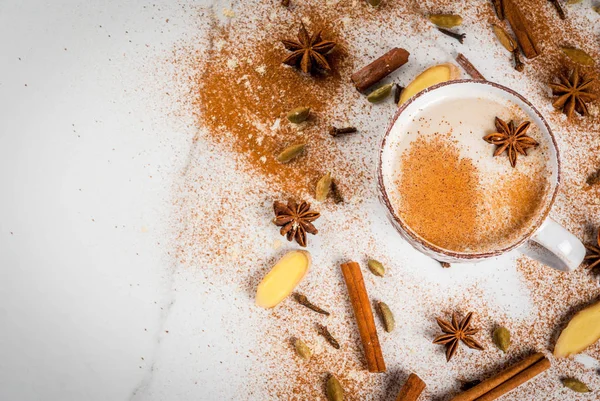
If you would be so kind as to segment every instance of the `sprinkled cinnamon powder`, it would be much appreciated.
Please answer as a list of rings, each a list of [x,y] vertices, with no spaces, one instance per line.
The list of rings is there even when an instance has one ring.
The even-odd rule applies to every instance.
[[[401,205],[397,207],[401,212],[401,216],[408,226],[429,242],[449,250],[460,251],[476,248],[479,235],[477,220],[478,211],[482,198],[477,169],[469,159],[460,157],[460,151],[450,139],[439,136],[433,137],[420,137],[413,142],[407,152],[402,155],[402,170],[398,185],[402,198]]]
[[[502,214],[505,230],[509,232],[520,232],[529,227],[530,222],[538,216],[547,196],[548,182],[545,178],[547,172],[542,166],[538,171],[530,175],[519,173],[511,179],[502,181],[500,190],[493,194],[491,198],[500,199],[507,204],[507,212]]]
[[[388,79],[405,85],[426,66],[452,60],[459,45],[438,34],[424,16],[428,12],[455,12],[463,15],[467,38],[460,50],[490,79],[519,91],[539,108],[555,132],[562,156],[563,185],[551,216],[581,238],[591,238],[600,223],[600,188],[584,189],[586,176],[600,166],[600,126],[597,101],[592,103],[593,117],[569,120],[551,107],[552,98],[546,85],[560,69],[573,66],[557,48],[563,43],[583,48],[599,61],[600,49],[591,45],[597,37],[598,20],[570,12],[568,21],[559,21],[550,3],[544,0],[519,1],[542,43],[543,52],[520,73],[512,69],[510,55],[496,42],[488,23],[496,22],[490,2],[429,1],[425,3],[385,1],[376,10],[363,1],[297,1],[288,10],[271,0],[252,0],[234,8],[235,16],[225,23],[211,22],[185,40],[193,44],[202,41],[209,50],[196,52],[188,42],[177,54],[178,76],[192,99],[191,111],[198,129],[193,150],[176,194],[176,256],[180,266],[175,285],[179,295],[210,298],[219,304],[219,319],[228,353],[253,362],[236,380],[236,396],[221,399],[258,400],[325,400],[324,387],[327,372],[335,373],[347,390],[349,400],[392,399],[409,372],[417,372],[428,384],[422,400],[448,399],[459,390],[460,380],[484,379],[532,349],[551,352],[557,332],[575,309],[598,298],[600,290],[593,276],[583,269],[569,274],[554,272],[524,257],[515,262],[508,256],[494,264],[480,263],[477,269],[459,265],[444,270],[398,238],[384,218],[375,190],[376,149],[395,108],[392,104],[369,106],[346,79],[351,72],[399,43],[412,53],[410,61]],[[310,244],[315,266],[299,289],[332,314],[330,318],[313,317],[287,301],[272,311],[257,310],[253,303],[253,292],[266,271],[289,247],[270,222],[272,201],[295,193],[311,197],[310,181],[316,182],[316,168],[326,171],[339,165],[342,190],[356,190],[348,206],[319,205],[322,216],[317,223],[320,232]],[[390,372],[382,376],[365,373],[358,334],[339,273],[339,260],[365,260],[373,256],[385,264],[388,271],[383,279],[365,276],[370,297],[387,302],[396,316],[398,328],[393,334],[380,336]],[[301,18],[311,30],[329,20],[332,37],[340,40],[339,77],[323,78],[318,85],[290,68],[280,66],[278,58],[286,53],[277,40],[295,34]],[[564,390],[558,378],[571,374],[600,389],[596,368],[569,359],[554,361],[550,371],[504,397],[507,401],[543,398],[549,400],[579,399]],[[443,348],[430,344],[438,330],[434,317],[447,317],[454,311],[462,312],[475,311],[475,326],[481,329],[478,338],[487,348],[482,353],[461,348],[451,363],[445,363]],[[309,175],[306,179],[290,170],[281,181],[275,164],[262,163],[279,150],[273,137],[280,135],[283,143],[300,138],[309,140],[309,152],[294,165]],[[309,98],[316,118],[297,131],[285,121],[285,111]],[[203,85],[243,109],[240,116],[230,109],[226,115],[254,137],[248,138],[217,111],[230,105],[219,98],[206,107],[201,100]],[[510,328],[515,346],[506,356],[494,348],[488,335],[497,323]],[[305,364],[295,354],[288,340],[297,335],[317,351],[313,363]],[[357,125],[360,134],[335,142],[326,137],[329,123]],[[316,320],[327,324],[343,346],[334,352],[312,329]],[[205,366],[205,349],[226,347],[212,339],[198,346],[203,350],[196,366]],[[278,82],[278,71],[297,81]],[[587,352],[600,359],[598,344]],[[212,86],[208,63],[219,85]],[[263,133],[265,146],[252,141]],[[199,383],[208,388],[207,376],[201,375]],[[190,369],[190,381],[198,379],[198,372]],[[270,88],[273,93],[259,92],[260,85]],[[269,75],[276,83],[262,82]],[[285,96],[275,89],[282,84]],[[587,69],[597,76],[598,67]],[[203,9],[204,21],[211,14]],[[194,324],[197,314],[185,324]],[[205,307],[199,302],[200,317]]]
[[[334,116],[331,108],[339,101],[337,93],[343,81],[341,76],[349,74],[352,66],[345,62],[348,53],[334,26],[314,14],[308,16],[310,32],[323,29],[323,38],[339,43],[328,57],[333,73],[310,76],[281,62],[288,52],[281,43],[282,38],[295,38],[300,25],[292,20],[282,29],[272,30],[269,35],[244,41],[222,29],[215,29],[212,40],[220,44],[208,53],[208,59],[197,79],[195,104],[199,113],[199,123],[207,129],[207,135],[241,157],[249,168],[264,175],[282,191],[297,196],[312,192],[316,181],[321,177],[328,165],[336,172],[355,168],[344,157],[338,149],[336,141],[327,134],[326,127],[332,124]],[[304,142],[307,146],[304,155],[285,165],[277,161],[277,156],[285,147]],[[300,124],[291,124],[286,117],[287,112],[300,106],[312,108],[309,120]],[[341,180],[346,191],[356,185],[350,180]]]
[[[486,144],[482,139],[483,133],[492,132],[495,115],[507,120],[523,121],[526,117],[523,110],[512,103],[503,103],[487,99],[463,100],[439,101],[416,115],[410,125],[395,127],[394,131],[399,135],[390,147],[400,153],[395,170],[395,188],[388,188],[394,207],[409,229],[433,245],[456,252],[489,252],[507,248],[525,237],[540,220],[542,212],[548,206],[550,185],[548,164],[549,140],[541,135],[540,130],[534,126],[530,132],[542,144],[537,148],[529,151],[529,156],[520,156],[516,168],[511,168],[505,155],[492,157],[493,147]]]

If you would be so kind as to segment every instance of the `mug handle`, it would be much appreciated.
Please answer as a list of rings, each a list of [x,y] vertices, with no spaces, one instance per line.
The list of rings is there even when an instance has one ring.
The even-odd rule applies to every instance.
[[[548,217],[535,233],[519,250],[526,255],[548,266],[561,271],[573,271],[582,263],[586,254],[586,249],[580,240],[560,225]]]

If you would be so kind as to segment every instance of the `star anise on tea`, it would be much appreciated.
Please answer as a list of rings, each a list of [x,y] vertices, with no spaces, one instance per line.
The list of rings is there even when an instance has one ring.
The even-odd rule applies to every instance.
[[[296,40],[281,40],[286,49],[292,51],[282,62],[288,65],[294,66],[298,65],[304,73],[311,73],[319,70],[330,71],[330,66],[325,56],[328,53],[337,45],[334,41],[321,40],[322,30],[319,31],[311,36],[306,29],[303,23],[302,23]]]
[[[444,334],[436,337],[433,342],[435,344],[441,344],[446,346],[446,358],[448,362],[455,353],[461,341],[470,348],[474,349],[483,350],[484,348],[472,337],[478,330],[471,327],[471,323],[473,312],[470,312],[459,322],[455,313],[453,313],[451,322],[448,322],[439,318],[436,319],[438,324],[442,330]]]
[[[528,121],[522,122],[519,126],[515,128],[515,124],[513,120],[507,123],[496,116],[495,125],[497,132],[487,135],[483,139],[487,142],[497,146],[493,156],[497,156],[505,152],[507,153],[510,163],[513,169],[516,165],[518,153],[527,157],[527,149],[536,147],[540,144],[532,138],[526,135],[531,123]]]
[[[554,101],[553,106],[558,109],[562,109],[568,118],[572,118],[574,110],[582,116],[587,116],[589,113],[588,108],[586,103],[596,99],[597,95],[591,92],[595,79],[579,73],[579,68],[576,67],[573,71],[570,76],[564,75],[559,75],[560,83],[550,83],[549,85],[553,92],[553,95],[559,97]]]
[[[589,253],[586,255],[584,260],[590,261],[589,262],[588,268],[592,269],[600,264],[600,232],[599,230],[597,240],[597,245],[586,244],[585,246]]]
[[[292,200],[289,200],[286,206],[283,202],[275,201],[273,205],[275,216],[273,223],[281,227],[280,234],[286,237],[290,241],[295,240],[301,247],[306,247],[306,234],[309,233],[314,235],[319,232],[312,223],[314,221],[320,217],[319,212],[311,211],[309,203],[303,201],[299,204]]]

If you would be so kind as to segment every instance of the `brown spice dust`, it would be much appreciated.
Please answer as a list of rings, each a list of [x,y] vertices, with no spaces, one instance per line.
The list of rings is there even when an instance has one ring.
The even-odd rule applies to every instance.
[[[351,66],[345,65],[346,51],[330,25],[316,19],[310,31],[324,28],[323,37],[340,43],[327,57],[333,71],[328,75],[309,76],[294,68],[280,63],[286,52],[278,39],[296,34],[297,26],[290,24],[288,32],[272,35],[263,40],[252,39],[248,42],[239,42],[223,29],[216,30],[214,40],[224,41],[225,45],[213,48],[202,71],[197,78],[196,92],[196,104],[201,122],[213,139],[224,144],[228,150],[241,157],[253,171],[257,171],[276,184],[279,189],[296,196],[306,193],[321,176],[323,161],[334,159],[337,167],[342,171],[350,167],[336,148],[336,144],[324,128],[329,125],[330,110],[335,94],[342,84],[342,76]],[[275,158],[284,148],[297,143],[307,143],[305,154],[285,166]],[[291,110],[301,106],[311,108],[311,115],[306,123],[291,124],[285,116]]]
[[[512,67],[509,54],[494,54],[492,35],[485,36],[490,23],[499,23],[489,2],[430,1],[426,3],[384,1],[376,11],[365,2],[339,2],[333,7],[322,7],[322,2],[296,2],[260,44],[255,31],[241,42],[234,32],[244,32],[243,23],[212,30],[211,40],[224,46],[216,46],[207,54],[191,54],[195,68],[181,73],[192,76],[191,88],[198,125],[212,143],[218,143],[247,162],[251,169],[267,177],[284,191],[303,191],[306,180],[292,170],[303,167],[310,173],[320,165],[341,161],[340,168],[346,168],[351,162],[340,156],[338,144],[320,138],[326,131],[328,112],[333,109],[326,101],[333,98],[348,85],[334,75],[321,79],[308,88],[304,88],[305,77],[290,68],[278,65],[285,51],[277,45],[279,39],[297,31],[297,19],[308,17],[316,26],[321,22],[313,14],[321,14],[330,21],[346,18],[362,29],[375,26],[387,35],[395,37],[409,29],[416,46],[438,49],[430,24],[421,15],[430,12],[457,12],[467,19],[465,31],[489,45],[486,55],[499,61],[498,69],[487,69],[494,81],[511,86]],[[441,299],[429,292],[416,309],[404,313],[406,321],[414,322],[419,331],[398,344],[390,337],[386,356],[408,368],[412,363],[433,378],[422,399],[447,399],[453,391],[450,378],[481,379],[499,369],[500,357],[492,352],[465,356],[447,376],[437,377],[440,369],[433,359],[422,366],[413,358],[413,348],[423,333],[419,323],[440,313],[440,309],[449,312],[458,306],[479,311],[483,331],[490,331],[494,324],[503,320],[518,341],[516,353],[532,348],[551,351],[555,332],[571,313],[572,307],[599,297],[597,282],[584,269],[565,275],[522,257],[517,264],[520,278],[530,290],[534,319],[516,319],[494,305],[487,305],[487,294],[476,287]],[[589,20],[575,19],[572,12],[566,21],[560,21],[546,0],[522,0],[520,4],[544,50],[541,56],[529,61],[519,80],[528,84],[521,91],[542,111],[557,135],[563,158],[563,186],[552,216],[580,237],[587,236],[586,227],[599,225],[598,187],[582,192],[585,177],[600,166],[597,103],[594,116],[566,121],[560,113],[543,108],[552,101],[547,85],[559,71],[573,66],[559,50],[561,44],[583,48],[600,61],[600,48],[596,47],[597,32]],[[302,400],[324,398],[323,388],[327,370],[335,373],[348,393],[348,399],[393,399],[394,391],[383,397],[388,384],[381,376],[364,374],[359,340],[354,330],[351,310],[337,307],[346,293],[338,288],[325,291],[321,282],[336,282],[326,267],[322,272],[327,276],[305,289],[313,300],[342,318],[332,326],[343,345],[341,353],[322,343],[322,350],[308,366],[296,357],[291,346],[283,352],[265,352],[263,362],[269,375],[258,376],[246,390],[249,400],[261,384],[268,381],[272,399]],[[211,283],[231,282],[246,276],[247,267],[227,252],[240,243],[239,229],[268,220],[268,215],[253,205],[252,214],[231,213],[240,206],[232,201],[249,196],[232,188],[223,188],[218,196],[193,187],[204,176],[196,170],[188,177],[181,219],[186,225],[179,239],[183,266],[224,266],[209,271]],[[533,399],[543,394],[552,399],[562,399],[559,376],[574,374],[597,387],[600,383],[595,372],[570,359],[554,361],[552,371],[505,396],[507,400]],[[285,309],[265,320],[276,326],[266,331],[260,351],[284,342],[293,335],[300,335],[312,346],[320,340],[313,333],[314,317],[305,318]],[[301,138],[308,139],[310,153],[286,167],[283,179],[277,164],[262,165],[260,152],[268,159],[284,147]],[[379,283],[374,289],[388,292],[391,300],[396,286],[416,298],[423,294],[422,280],[412,281],[404,272],[413,265],[411,261],[395,261],[397,277],[391,269],[394,286]],[[350,50],[347,58],[340,57],[339,70],[343,78],[353,71],[352,63],[364,64],[374,56],[349,38],[354,30],[344,32]],[[290,109],[304,104],[310,98],[315,118],[301,131],[287,124],[284,115]],[[346,222],[345,239],[370,248],[370,255],[381,251],[379,240],[368,232],[360,233],[360,243],[350,233],[368,217],[358,213],[352,222]],[[248,137],[264,131],[248,120],[273,124],[277,117],[283,120],[275,135],[282,140],[262,145]],[[237,21],[245,14],[267,21],[278,2],[264,0],[238,14]],[[244,248],[256,261],[264,256],[264,250],[242,242]],[[378,44],[377,35],[361,31],[356,36]],[[370,176],[363,165],[352,172],[367,181]],[[309,167],[302,165],[318,155],[323,156],[321,162]],[[400,71],[401,84],[407,84],[413,77]],[[281,106],[280,84],[289,100]],[[467,40],[464,46],[465,54],[476,51]],[[201,99],[215,96],[222,97],[206,105]],[[339,32],[337,24],[327,38],[334,39]],[[597,359],[600,344],[588,350]],[[342,191],[347,194],[348,181],[341,179]],[[375,147],[377,140],[366,140],[364,145]],[[419,63],[432,63],[436,60],[420,58]],[[597,77],[600,70],[596,67],[588,70]],[[314,172],[313,183],[325,171]],[[286,172],[301,178],[297,184]],[[208,203],[221,205],[209,211]],[[258,89],[266,79],[275,80]],[[202,66],[202,73],[195,75],[197,66]],[[262,193],[262,197],[271,200],[270,194]],[[330,59],[336,65],[335,52]]]
[[[441,247],[453,250],[465,250],[476,240],[473,236],[477,229],[477,216],[478,206],[481,202],[481,195],[477,188],[478,184],[477,169],[469,159],[460,158],[459,150],[452,142],[438,136],[430,139],[419,137],[402,157],[402,173],[399,180],[399,191],[402,195],[401,208],[401,216],[407,225],[426,240]]]
[[[440,135],[431,137],[419,136],[402,155],[400,177],[396,180],[401,196],[399,207],[401,217],[410,228],[427,241],[445,249],[461,252],[477,252],[501,249],[522,236],[539,214],[546,201],[548,182],[542,167],[534,174],[526,174],[515,171],[508,177],[501,177],[483,185],[482,174],[471,159],[461,156],[459,146],[447,136]]]

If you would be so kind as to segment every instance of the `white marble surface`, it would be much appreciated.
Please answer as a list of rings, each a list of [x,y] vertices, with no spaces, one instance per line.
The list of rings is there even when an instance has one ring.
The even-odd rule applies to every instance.
[[[38,1],[4,0],[0,5],[0,178],[4,192],[0,200],[0,400],[237,400],[253,362],[246,354],[260,329],[244,311],[252,308],[252,301],[237,284],[212,286],[200,270],[178,268],[172,254],[172,189],[188,164],[193,131],[184,119],[174,117],[163,95],[169,79],[156,82],[155,60],[167,57],[175,43],[194,29],[192,17],[197,15],[183,4],[165,0],[88,2],[82,0]],[[494,270],[467,271],[468,267],[454,269],[450,280],[446,273],[427,269],[429,261],[393,236],[380,208],[375,203],[363,206],[372,209],[373,229],[379,229],[381,242],[421,264],[426,280],[458,282],[486,278],[482,289],[500,288],[501,295],[495,302],[517,317],[528,301],[514,273],[514,255],[488,263]],[[232,319],[244,340],[235,344],[230,335]],[[188,3],[197,8],[209,0]],[[219,9],[226,4],[216,0]]]
[[[182,14],[173,2],[115,1],[93,2],[68,0],[55,2],[35,1],[3,1],[0,5],[0,155],[0,182],[4,189],[0,204],[0,400],[127,400],[150,381],[175,297],[171,290],[173,282],[173,261],[167,257],[166,230],[173,179],[180,171],[187,155],[190,137],[163,116],[149,79],[152,59],[163,57],[186,28],[180,18],[169,24],[164,19]]]

